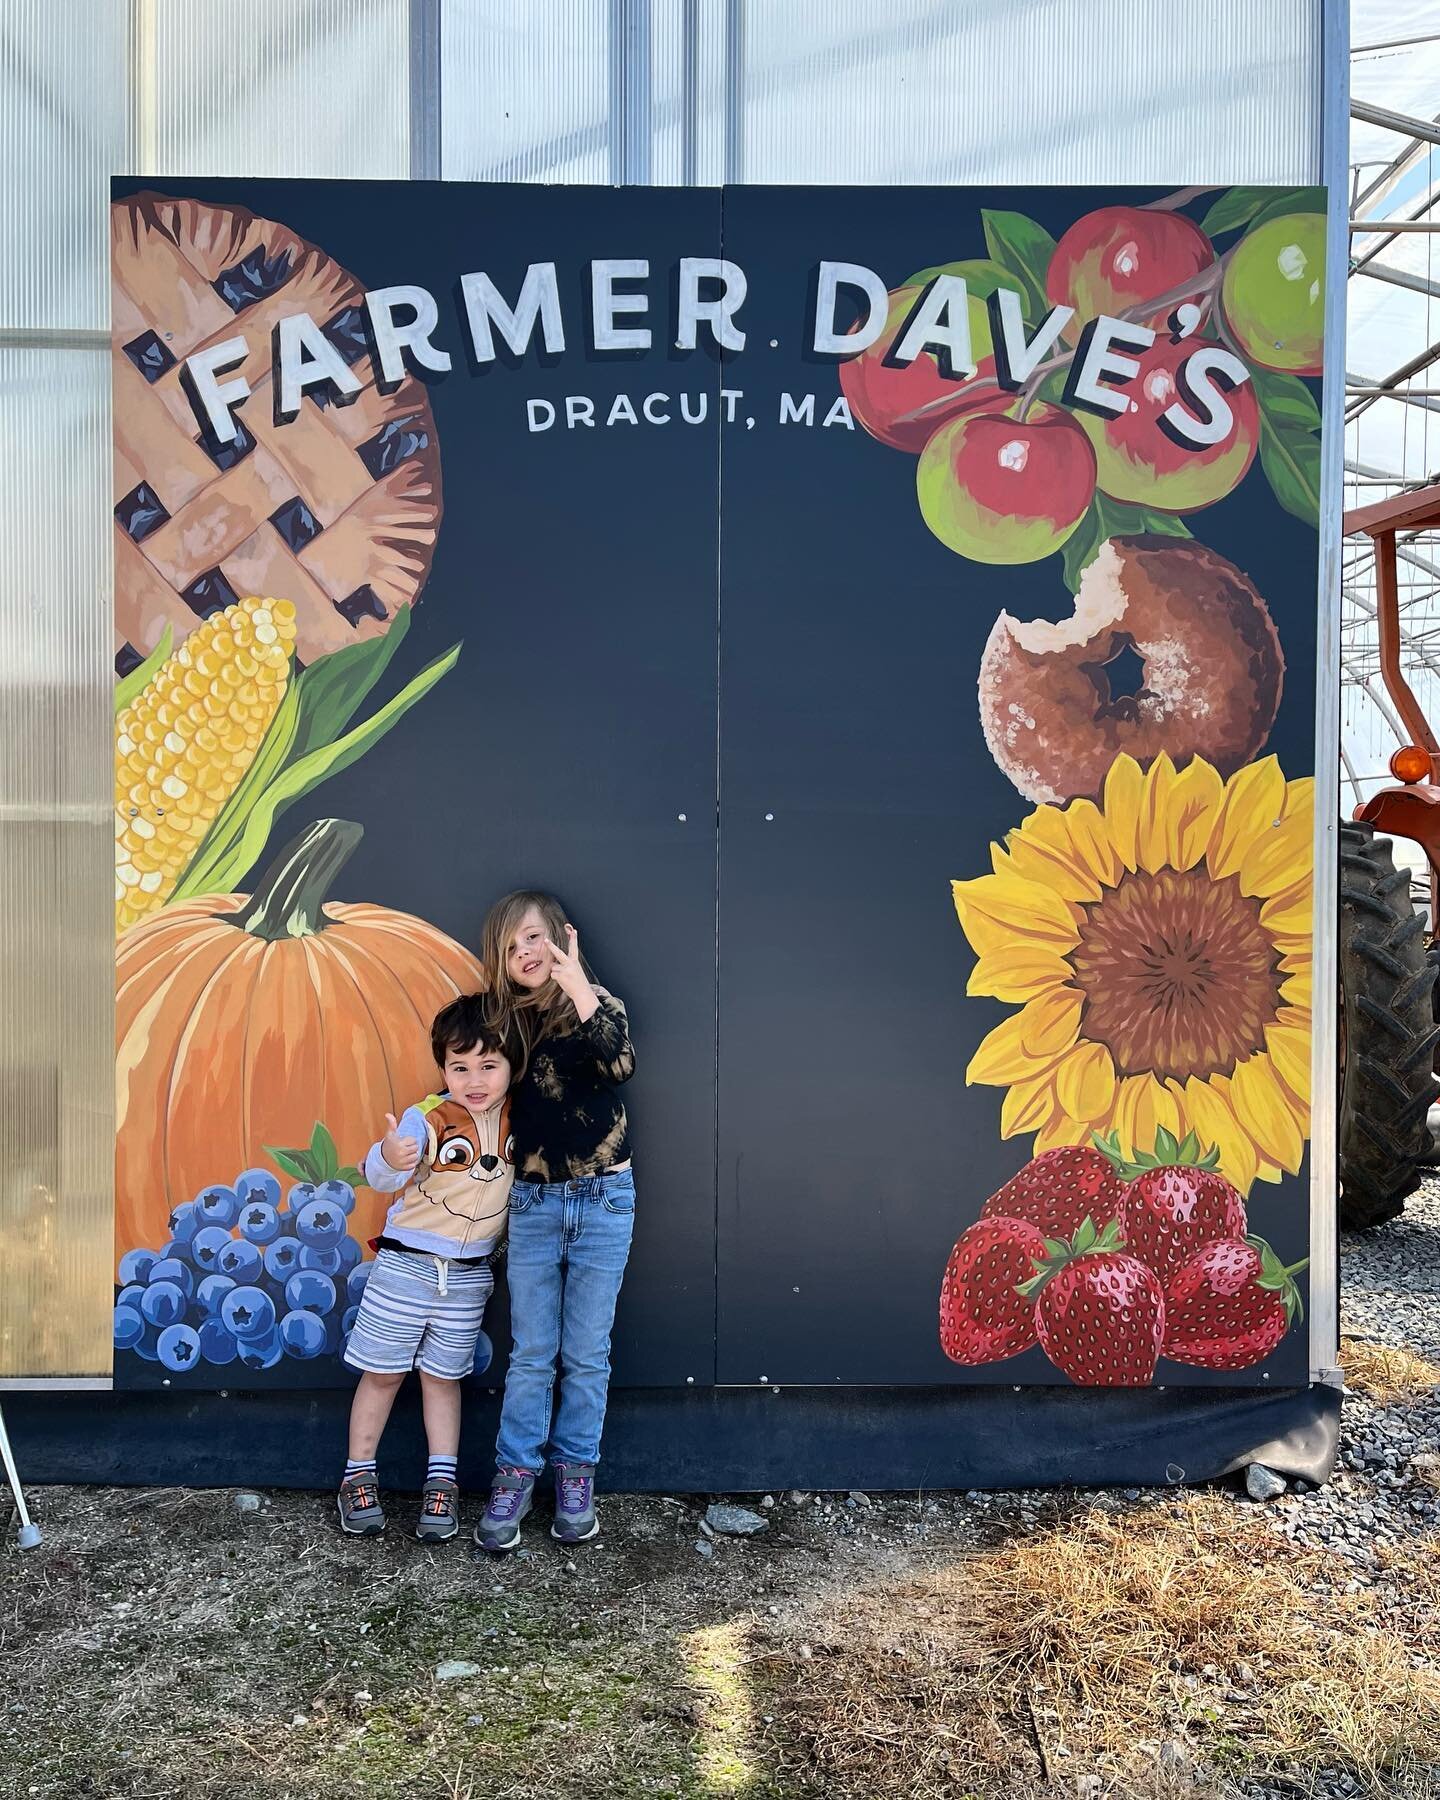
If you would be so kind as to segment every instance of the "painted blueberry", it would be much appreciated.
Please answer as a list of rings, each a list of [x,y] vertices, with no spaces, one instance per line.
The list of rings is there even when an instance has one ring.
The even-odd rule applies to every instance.
[[[335,1253],[339,1259],[339,1272],[348,1275],[349,1271],[359,1265],[363,1253],[360,1243],[354,1238],[348,1235],[341,1241]]]
[[[178,1205],[170,1214],[168,1223],[172,1239],[178,1245],[188,1245],[195,1235],[202,1221],[198,1216],[193,1202],[187,1201]]]
[[[290,1188],[286,1197],[286,1209],[292,1217],[299,1214],[302,1209],[317,1197],[317,1189],[314,1183],[302,1182],[294,1185]]]
[[[238,1347],[240,1361],[249,1369],[266,1370],[279,1365],[285,1353],[285,1347],[277,1331],[273,1327],[264,1337],[240,1339]]]
[[[353,1329],[359,1310],[358,1305],[352,1305],[344,1312],[341,1322],[341,1332],[347,1338]]]
[[[208,1316],[218,1316],[224,1297],[236,1287],[236,1281],[223,1274],[215,1273],[203,1277],[196,1292],[196,1301]]]
[[[150,1269],[159,1258],[156,1252],[148,1249],[134,1249],[127,1252],[120,1260],[118,1273],[122,1284],[145,1283]]]
[[[238,1345],[235,1337],[218,1317],[212,1317],[205,1320],[198,1329],[198,1339],[201,1355],[206,1362],[217,1365],[223,1365],[232,1362],[238,1354]]]
[[[178,1322],[161,1332],[157,1344],[158,1357],[163,1366],[177,1372],[195,1367],[200,1359],[200,1341],[198,1333],[189,1325]]]
[[[347,1274],[346,1283],[348,1298],[357,1305],[360,1300],[374,1264],[370,1262],[363,1262]]]
[[[144,1291],[144,1285],[139,1283],[132,1283],[123,1287],[117,1294],[115,1300],[115,1306],[129,1306],[138,1310],[141,1297]]]
[[[286,1285],[285,1296],[288,1309],[292,1311],[307,1311],[324,1316],[334,1310],[337,1298],[335,1283],[330,1277],[317,1271],[303,1270],[291,1276]]]
[[[472,1366],[472,1373],[478,1376],[487,1370],[493,1359],[493,1346],[487,1334],[482,1330],[477,1335],[475,1356]]]
[[[331,1249],[321,1250],[309,1245],[303,1245],[300,1250],[297,1265],[299,1269],[318,1272],[330,1277],[338,1277],[343,1273],[342,1250],[341,1245]]]
[[[316,1198],[338,1206],[348,1216],[354,1209],[356,1198],[354,1188],[349,1184],[335,1178],[320,1184],[316,1191]]]
[[[189,1246],[191,1259],[197,1268],[208,1271],[217,1269],[219,1256],[233,1240],[230,1231],[226,1226],[215,1224],[204,1226],[196,1232]]]
[[[161,1328],[180,1322],[185,1316],[188,1295],[177,1283],[163,1280],[148,1285],[141,1300],[140,1309],[143,1318],[148,1324]]]
[[[265,1247],[264,1263],[267,1276],[277,1281],[284,1282],[298,1269],[302,1247],[292,1237],[282,1237]]]
[[[234,1183],[235,1191],[242,1206],[251,1201],[262,1202],[278,1209],[281,1193],[279,1180],[271,1173],[263,1169],[251,1169],[240,1174]]]
[[[116,1348],[125,1349],[132,1348],[143,1337],[146,1327],[146,1321],[137,1307],[128,1304],[118,1305],[114,1309],[113,1330],[113,1340]]]
[[[178,1255],[159,1260],[150,1270],[147,1285],[152,1287],[158,1282],[171,1283],[179,1286],[187,1298],[194,1292],[194,1273],[188,1262]]]
[[[219,1253],[216,1260],[218,1272],[229,1276],[238,1284],[248,1284],[258,1277],[263,1267],[263,1256],[260,1248],[242,1238],[231,1240]]]
[[[147,1322],[143,1334],[130,1347],[133,1352],[148,1362],[158,1362],[158,1338],[160,1334],[160,1328],[154,1324]]]
[[[274,1329],[276,1314],[275,1306],[271,1297],[256,1286],[245,1285],[236,1287],[221,1299],[220,1316],[224,1326],[243,1342],[264,1337]]]
[[[281,1225],[279,1213],[274,1205],[264,1200],[247,1200],[241,1207],[238,1219],[239,1230],[244,1238],[253,1244],[265,1246],[275,1241],[281,1234]]]
[[[197,1214],[204,1225],[221,1226],[230,1226],[234,1224],[239,1208],[239,1200],[234,1190],[225,1185],[215,1185],[204,1190],[193,1202]]]
[[[286,1314],[279,1327],[281,1340],[287,1354],[298,1359],[309,1359],[321,1354],[326,1346],[326,1334],[324,1322],[309,1310],[295,1310]]]
[[[346,1214],[331,1201],[317,1199],[305,1206],[296,1218],[296,1234],[305,1245],[321,1250],[335,1249],[346,1234]]]

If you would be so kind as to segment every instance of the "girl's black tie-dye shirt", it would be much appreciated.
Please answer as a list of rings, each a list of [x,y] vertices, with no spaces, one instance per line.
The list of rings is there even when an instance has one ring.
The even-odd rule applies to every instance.
[[[517,1179],[541,1183],[560,1182],[597,1174],[630,1158],[626,1111],[615,1089],[634,1073],[634,1056],[625,1008],[616,997],[605,995],[595,1013],[569,1033],[541,1040],[532,1050],[526,1071],[511,1092],[511,1128]]]

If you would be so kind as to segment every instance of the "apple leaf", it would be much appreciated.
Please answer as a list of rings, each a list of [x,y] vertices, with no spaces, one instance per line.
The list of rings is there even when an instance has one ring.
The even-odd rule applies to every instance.
[[[1273,186],[1256,187],[1238,186],[1230,189],[1210,207],[1200,226],[1210,236],[1221,235],[1287,212],[1324,210],[1323,190],[1312,188],[1278,189]]]
[[[1091,506],[1063,547],[1064,583],[1071,593],[1077,592],[1083,572],[1094,558],[1103,543],[1116,536],[1158,535],[1188,537],[1192,535],[1182,517],[1116,501],[1097,491]]]
[[[1049,310],[1046,288],[1047,271],[1055,249],[1055,241],[1043,227],[1023,214],[982,208],[981,216],[989,257],[1021,283],[1022,310],[1029,316],[1031,307],[1036,308],[1033,318],[1042,319]]]
[[[1256,397],[1264,413],[1277,424],[1288,424],[1309,432],[1319,433],[1322,421],[1319,406],[1312,392],[1298,376],[1252,368],[1251,378]]]
[[[1284,420],[1276,422],[1262,409],[1260,448],[1261,465],[1273,492],[1284,509],[1318,530],[1321,475],[1321,443],[1317,436]]]
[[[1254,369],[1252,380],[1260,412],[1260,456],[1262,469],[1278,501],[1288,512],[1318,529],[1321,474],[1320,409],[1310,389],[1296,376]]]

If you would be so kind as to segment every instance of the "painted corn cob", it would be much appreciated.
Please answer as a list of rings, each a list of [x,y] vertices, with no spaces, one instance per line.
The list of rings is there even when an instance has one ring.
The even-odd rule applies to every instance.
[[[115,790],[116,866],[116,930],[121,931],[165,903],[215,818],[252,763],[287,689],[296,637],[296,610],[288,599],[245,598],[205,621],[161,667],[116,718]]]

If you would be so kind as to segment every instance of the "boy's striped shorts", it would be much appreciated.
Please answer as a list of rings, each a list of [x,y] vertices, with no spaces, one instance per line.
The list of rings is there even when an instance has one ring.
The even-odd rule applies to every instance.
[[[415,1368],[440,1379],[459,1380],[471,1373],[485,1310],[495,1284],[489,1262],[445,1263],[445,1292],[441,1292],[439,1259],[420,1253],[381,1249],[375,1257],[343,1359],[356,1369],[382,1374],[401,1374]]]

